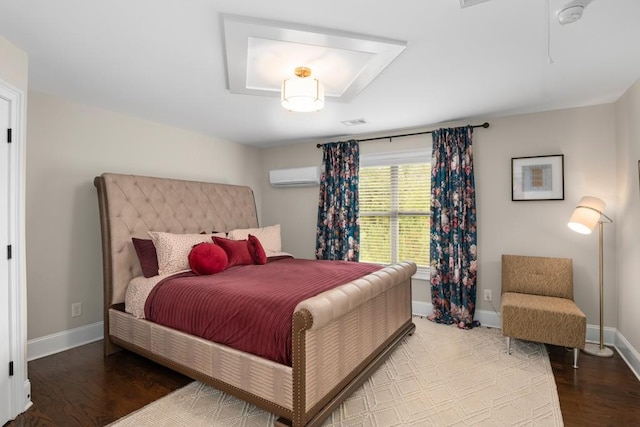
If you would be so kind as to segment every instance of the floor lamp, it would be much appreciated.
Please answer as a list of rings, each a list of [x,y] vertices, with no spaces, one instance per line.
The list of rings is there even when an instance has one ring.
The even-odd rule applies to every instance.
[[[599,345],[591,343],[587,343],[584,350],[586,353],[601,357],[609,357],[613,356],[613,351],[609,348],[604,346],[603,321],[603,252],[603,219],[612,224],[613,220],[604,214],[605,202],[598,198],[590,196],[585,196],[579,202],[568,224],[569,228],[581,234],[590,234],[597,223],[599,228],[599,291],[600,313],[600,336]]]

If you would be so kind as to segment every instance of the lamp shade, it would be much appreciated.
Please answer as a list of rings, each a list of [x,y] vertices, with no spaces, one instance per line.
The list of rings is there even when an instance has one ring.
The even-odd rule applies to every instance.
[[[582,234],[590,234],[596,225],[601,219],[606,205],[605,202],[598,198],[590,196],[586,196],[581,199],[569,221],[568,226],[572,230]]]
[[[281,102],[283,107],[288,110],[298,112],[308,112],[321,110],[324,106],[324,89],[321,83],[317,79],[309,77],[311,69],[299,66],[296,70],[296,77],[289,79],[283,81],[281,89]]]

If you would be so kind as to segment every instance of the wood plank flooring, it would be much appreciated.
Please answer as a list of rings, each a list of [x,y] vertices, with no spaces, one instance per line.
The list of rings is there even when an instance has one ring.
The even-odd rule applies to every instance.
[[[81,426],[103,426],[116,420],[191,382],[188,378],[127,351],[122,351],[105,358],[103,354],[103,343],[100,341],[39,359],[28,363],[28,377],[31,383],[32,407],[7,426],[62,426],[66,427]]]
[[[103,358],[101,341],[29,362],[28,367],[32,390],[33,406],[6,427],[31,426],[104,426],[189,383],[190,379],[126,351]],[[617,353],[609,360],[581,353],[578,371],[571,368],[572,352],[560,347],[548,346],[552,366],[557,386],[565,426],[640,426],[640,382]]]
[[[640,426],[640,382],[615,349],[613,358],[601,358],[580,352],[577,370],[572,368],[573,352],[562,347],[552,346],[547,346],[556,383],[565,426]]]

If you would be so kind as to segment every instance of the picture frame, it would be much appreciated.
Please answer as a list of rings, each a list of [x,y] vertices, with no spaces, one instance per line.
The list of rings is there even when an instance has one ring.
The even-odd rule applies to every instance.
[[[564,155],[559,154],[553,155],[511,158],[512,201],[560,200],[564,200]]]

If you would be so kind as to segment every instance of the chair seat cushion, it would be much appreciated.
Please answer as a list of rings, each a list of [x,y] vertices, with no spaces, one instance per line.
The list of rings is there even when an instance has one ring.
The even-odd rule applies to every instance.
[[[514,338],[574,348],[584,348],[586,332],[586,316],[572,300],[564,298],[507,292],[502,294],[501,306],[503,335]]]

